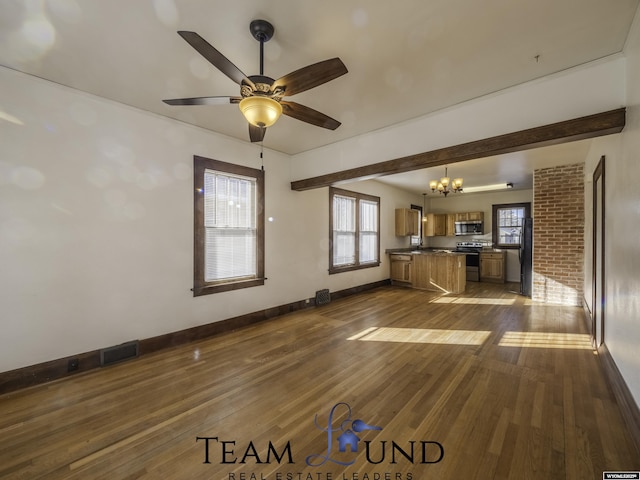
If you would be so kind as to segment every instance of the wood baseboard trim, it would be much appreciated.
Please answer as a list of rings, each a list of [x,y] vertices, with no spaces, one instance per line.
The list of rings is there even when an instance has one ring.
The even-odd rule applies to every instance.
[[[336,300],[366,291],[385,286],[391,286],[391,282],[390,278],[385,280],[379,281],[354,287],[351,288],[333,292],[331,292],[331,299],[332,301]]]
[[[626,424],[640,459],[640,409],[634,399],[625,381],[607,347],[604,343],[598,350],[598,357],[620,409],[623,418]]]
[[[592,323],[592,314],[588,304],[583,296],[582,304],[584,315],[585,326],[587,329],[591,338],[593,345]]]
[[[635,447],[640,457],[640,410],[614,360],[610,353],[606,344],[602,344],[597,350],[599,361],[618,404],[625,422],[628,427]],[[594,345],[592,330],[592,313],[585,299],[583,297],[583,308],[585,325]]]
[[[302,309],[315,307],[315,298],[310,298],[228,319],[166,334],[141,340],[139,344],[139,355],[141,356],[234,330]],[[74,375],[101,367],[100,358],[100,350],[95,350],[0,373],[0,395]],[[332,300],[346,297],[361,292],[390,284],[389,279],[376,282],[330,293]],[[78,369],[69,372],[69,363],[77,360]]]

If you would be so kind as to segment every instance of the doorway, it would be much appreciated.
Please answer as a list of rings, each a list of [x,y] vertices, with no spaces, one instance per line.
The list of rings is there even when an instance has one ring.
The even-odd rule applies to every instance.
[[[605,301],[605,264],[604,260],[605,232],[604,224],[605,220],[605,156],[602,156],[593,174],[593,193],[592,197],[593,207],[593,213],[592,268],[592,340],[594,348],[598,349],[605,342],[605,313],[604,309]]]

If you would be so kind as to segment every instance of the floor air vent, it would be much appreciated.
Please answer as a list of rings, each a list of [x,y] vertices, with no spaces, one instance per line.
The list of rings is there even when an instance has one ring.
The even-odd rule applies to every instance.
[[[100,361],[102,366],[110,365],[116,363],[132,358],[138,357],[138,350],[139,342],[136,340],[119,345],[102,349],[100,352]]]
[[[322,305],[330,303],[331,299],[329,289],[324,289],[316,292],[315,301],[316,305]]]

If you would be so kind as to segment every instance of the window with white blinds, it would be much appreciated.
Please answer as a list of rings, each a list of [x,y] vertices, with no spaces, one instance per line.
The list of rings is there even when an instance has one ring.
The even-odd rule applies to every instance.
[[[364,200],[360,200],[360,229],[359,233],[360,237],[359,262],[361,263],[377,262],[378,258],[377,254],[378,250],[378,202]]]
[[[194,243],[194,295],[200,295],[264,284],[264,236],[263,197],[264,171],[195,156],[194,158],[195,188]]]
[[[356,199],[339,195],[335,195],[333,203],[333,216],[334,220],[333,233],[333,265],[338,266],[351,265],[355,264],[356,256],[355,240],[356,238]]]
[[[372,196],[334,188],[330,188],[330,224],[331,238],[330,273],[334,273],[379,265],[379,198]]]
[[[256,239],[257,235],[255,217],[255,197],[256,179],[234,176],[211,170],[204,170],[204,204],[205,248],[205,282],[217,281],[235,278],[255,278],[257,270],[256,263]]]

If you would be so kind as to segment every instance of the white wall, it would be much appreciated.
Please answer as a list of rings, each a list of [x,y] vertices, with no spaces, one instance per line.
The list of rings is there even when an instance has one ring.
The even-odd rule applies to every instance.
[[[0,300],[3,330],[0,336],[0,372],[88,351],[208,323],[312,297],[319,288],[341,289],[389,278],[385,255],[382,266],[363,271],[328,276],[328,189],[299,193],[290,190],[290,157],[265,150],[266,190],[266,214],[275,220],[266,223],[266,283],[263,287],[192,298],[193,230],[193,154],[259,168],[259,147],[80,92],[0,67]],[[409,194],[376,183],[358,185],[358,189],[382,197],[383,252],[399,241],[393,234],[393,210],[396,201],[416,202]]]
[[[605,196],[606,208],[605,229],[606,233],[605,246],[605,342],[616,364],[634,397],[636,404],[640,405],[640,356],[637,349],[640,344],[640,212],[640,189],[637,184],[640,171],[640,9],[636,16],[625,49],[627,98],[626,125],[621,135],[610,138],[603,138],[593,143],[586,165],[586,195],[587,219],[591,218],[592,186],[592,174],[601,156],[605,154]],[[592,228],[588,219],[589,229],[585,232],[586,273],[585,278],[585,298],[591,308],[591,242]]]

